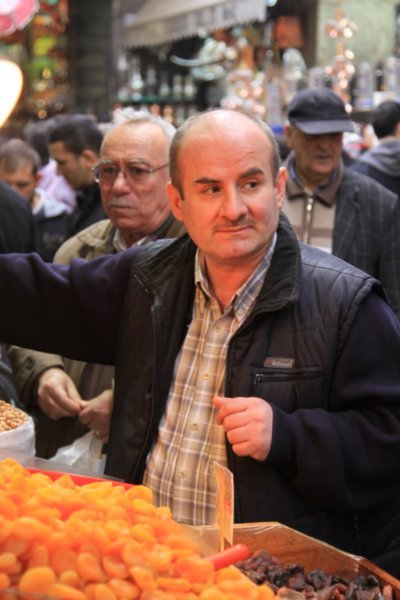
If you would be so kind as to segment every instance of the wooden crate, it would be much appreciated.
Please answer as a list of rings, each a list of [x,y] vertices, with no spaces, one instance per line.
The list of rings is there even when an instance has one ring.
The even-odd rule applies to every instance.
[[[265,522],[267,523],[244,524],[238,524],[234,526],[234,543],[245,543],[252,553],[257,550],[264,549],[268,551],[285,565],[296,563],[304,567],[306,573],[317,568],[324,570],[329,574],[335,574],[347,578],[353,578],[358,575],[366,575],[371,574],[376,576],[382,585],[388,584],[392,586],[396,600],[400,600],[400,581],[384,571],[365,558],[343,552],[330,545],[276,522]]]

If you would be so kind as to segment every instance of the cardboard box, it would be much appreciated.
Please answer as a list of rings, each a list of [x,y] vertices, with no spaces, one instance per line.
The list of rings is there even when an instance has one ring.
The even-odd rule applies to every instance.
[[[329,574],[333,574],[353,580],[357,575],[375,575],[383,586],[387,584],[392,586],[395,600],[400,600],[400,581],[384,571],[365,558],[341,551],[330,545],[276,522],[264,522],[266,523],[238,524],[234,526],[234,543],[245,543],[252,553],[257,550],[264,549],[268,551],[285,565],[296,563],[304,567],[306,573],[317,568],[325,571]]]

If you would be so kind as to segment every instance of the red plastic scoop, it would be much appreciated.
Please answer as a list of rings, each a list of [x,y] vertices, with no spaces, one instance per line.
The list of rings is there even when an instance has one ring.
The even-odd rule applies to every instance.
[[[232,546],[224,550],[219,552],[212,555],[208,555],[206,558],[212,562],[216,570],[223,568],[236,563],[240,561],[244,560],[250,556],[250,551],[245,544],[240,543]]]

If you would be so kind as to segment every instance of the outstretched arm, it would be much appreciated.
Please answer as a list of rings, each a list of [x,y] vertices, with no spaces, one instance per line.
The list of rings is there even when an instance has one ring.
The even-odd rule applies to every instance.
[[[104,257],[90,261],[74,260],[70,267],[45,263],[35,254],[28,255],[12,254],[0,256],[0,280],[1,284],[0,305],[0,339],[5,342],[90,362],[112,364],[114,360],[115,345],[119,326],[119,322],[134,251],[129,251]]]

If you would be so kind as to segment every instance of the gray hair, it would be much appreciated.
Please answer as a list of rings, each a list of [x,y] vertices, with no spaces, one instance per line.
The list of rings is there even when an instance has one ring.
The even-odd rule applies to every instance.
[[[107,128],[105,132],[106,134],[116,127],[124,124],[151,123],[159,126],[162,131],[163,131],[169,142],[171,142],[177,129],[168,121],[148,111],[142,110],[136,110],[130,107],[116,109],[111,123]]]
[[[259,118],[249,113],[242,110],[217,107],[206,110],[195,114],[187,119],[178,129],[175,135],[170,148],[170,168],[171,180],[174,185],[182,196],[181,175],[179,162],[180,152],[186,138],[192,127],[206,115],[215,112],[225,112],[240,113],[256,124],[265,135],[271,146],[272,156],[272,172],[274,180],[276,179],[281,163],[278,143],[274,134],[270,127],[263,121]],[[232,114],[233,119],[234,124],[234,114]]]

